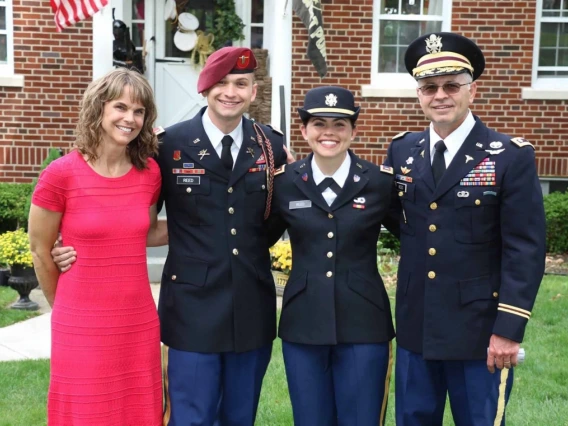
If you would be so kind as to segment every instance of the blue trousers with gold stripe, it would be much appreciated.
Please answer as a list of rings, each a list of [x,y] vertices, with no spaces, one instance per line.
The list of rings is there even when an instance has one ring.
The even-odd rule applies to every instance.
[[[370,344],[308,345],[283,342],[283,352],[287,378],[292,405],[295,426],[375,426],[384,424],[390,376],[392,365],[392,343]]]
[[[165,352],[164,367],[166,374],[164,382],[166,396],[164,418],[164,426],[253,426],[254,424],[263,379],[271,357],[272,343],[259,349],[242,353],[229,352],[219,353],[202,353],[181,351],[170,348]]]
[[[492,375],[487,369],[486,360],[456,361],[437,361],[423,360],[422,355],[398,347],[396,356],[395,383],[396,426],[442,426],[446,398],[448,394],[455,426],[505,426],[505,407],[511,392],[514,373],[513,369],[496,370]]]

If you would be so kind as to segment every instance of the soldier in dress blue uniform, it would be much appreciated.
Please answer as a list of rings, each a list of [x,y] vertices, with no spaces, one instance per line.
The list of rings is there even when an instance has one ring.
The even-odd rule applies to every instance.
[[[169,251],[163,274],[159,304],[163,344],[168,346],[168,372],[165,424],[170,426],[191,425],[211,426],[217,416],[221,426],[253,426],[263,377],[269,362],[273,340],[276,333],[276,301],[274,283],[271,274],[265,220],[268,216],[275,168],[286,162],[282,133],[244,118],[243,114],[255,98],[257,89],[253,74],[257,61],[249,48],[226,47],[211,54],[199,77],[197,90],[207,98],[208,105],[192,119],[169,127],[162,134],[158,160],[162,173],[162,194],[168,215]]]
[[[272,225],[280,236],[283,228],[287,228],[291,239],[293,268],[284,293],[279,333],[283,341],[283,355],[296,426],[374,426],[383,424],[392,363],[391,342],[394,336],[389,300],[377,268],[376,247],[382,220],[388,213],[393,182],[392,172],[357,157],[348,147],[357,132],[355,125],[359,112],[351,92],[341,87],[318,87],[307,92],[304,107],[298,110],[303,123],[301,130],[313,151],[308,157],[278,170],[275,179]]]
[[[432,122],[424,132],[398,134],[389,146],[385,167],[391,168],[395,176],[394,197],[401,242],[401,251],[396,302],[397,343],[396,378],[396,417],[398,426],[442,425],[444,406],[448,392],[456,426],[504,425],[504,411],[513,381],[513,368],[517,363],[517,355],[544,271],[545,249],[545,223],[542,195],[536,170],[533,145],[521,138],[513,138],[487,128],[469,109],[476,95],[476,80],[483,73],[485,62],[482,52],[473,41],[452,32],[423,35],[410,44],[405,56],[406,69],[418,82],[417,94],[424,113]]]

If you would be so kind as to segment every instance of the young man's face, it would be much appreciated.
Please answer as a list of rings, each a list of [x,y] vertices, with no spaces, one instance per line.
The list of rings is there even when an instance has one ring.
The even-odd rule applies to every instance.
[[[445,137],[458,128],[465,119],[468,113],[469,107],[473,102],[476,92],[476,83],[471,82],[471,77],[466,74],[460,74],[456,75],[449,75],[426,78],[419,80],[418,85],[417,92],[420,104],[426,117],[432,122],[436,131],[441,137]],[[448,94],[442,87],[438,87],[436,91],[433,95],[425,95],[421,89],[430,86],[442,86],[449,83],[449,88],[458,85],[462,85],[456,93],[452,94]]]
[[[254,76],[252,72],[247,74],[228,74],[220,81],[205,92],[204,95],[207,99],[210,116],[213,122],[217,121],[235,121],[241,118],[243,113],[247,111],[251,103],[256,98],[257,86],[254,82]]]

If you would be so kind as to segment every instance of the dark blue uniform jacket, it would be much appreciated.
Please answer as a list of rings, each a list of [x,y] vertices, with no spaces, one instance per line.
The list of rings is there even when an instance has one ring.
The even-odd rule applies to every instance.
[[[397,341],[400,346],[434,360],[462,360],[486,358],[490,335],[495,334],[521,342],[544,271],[545,247],[545,223],[542,194],[536,171],[534,150],[530,144],[493,131],[476,118],[476,123],[436,188],[431,168],[429,132],[411,133],[391,143],[385,165],[392,167],[395,175],[394,204],[400,229],[401,249],[396,304]]]

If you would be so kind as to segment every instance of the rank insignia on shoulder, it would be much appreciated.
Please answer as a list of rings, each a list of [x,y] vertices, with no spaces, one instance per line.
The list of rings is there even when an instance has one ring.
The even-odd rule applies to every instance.
[[[153,129],[153,133],[157,136],[161,135],[161,134],[165,133],[165,129],[161,126],[159,126],[154,128]]]
[[[388,166],[382,165],[380,165],[380,170],[381,172],[393,175],[394,173],[394,172],[393,168]]]
[[[404,131],[402,132],[401,132],[396,135],[392,138],[392,140],[396,140],[401,138],[405,136],[407,134],[411,132],[409,131]]]
[[[274,175],[275,176],[276,176],[284,173],[285,169],[285,166],[287,165],[282,165],[282,166],[276,169],[275,168]]]
[[[525,139],[520,137],[515,137],[517,138],[512,138],[511,141],[512,142],[519,147],[530,146],[533,148],[534,151],[535,148],[529,141]]]
[[[267,127],[268,127],[274,132],[282,136],[284,135],[282,131],[280,129],[276,128],[271,125],[267,125]]]

